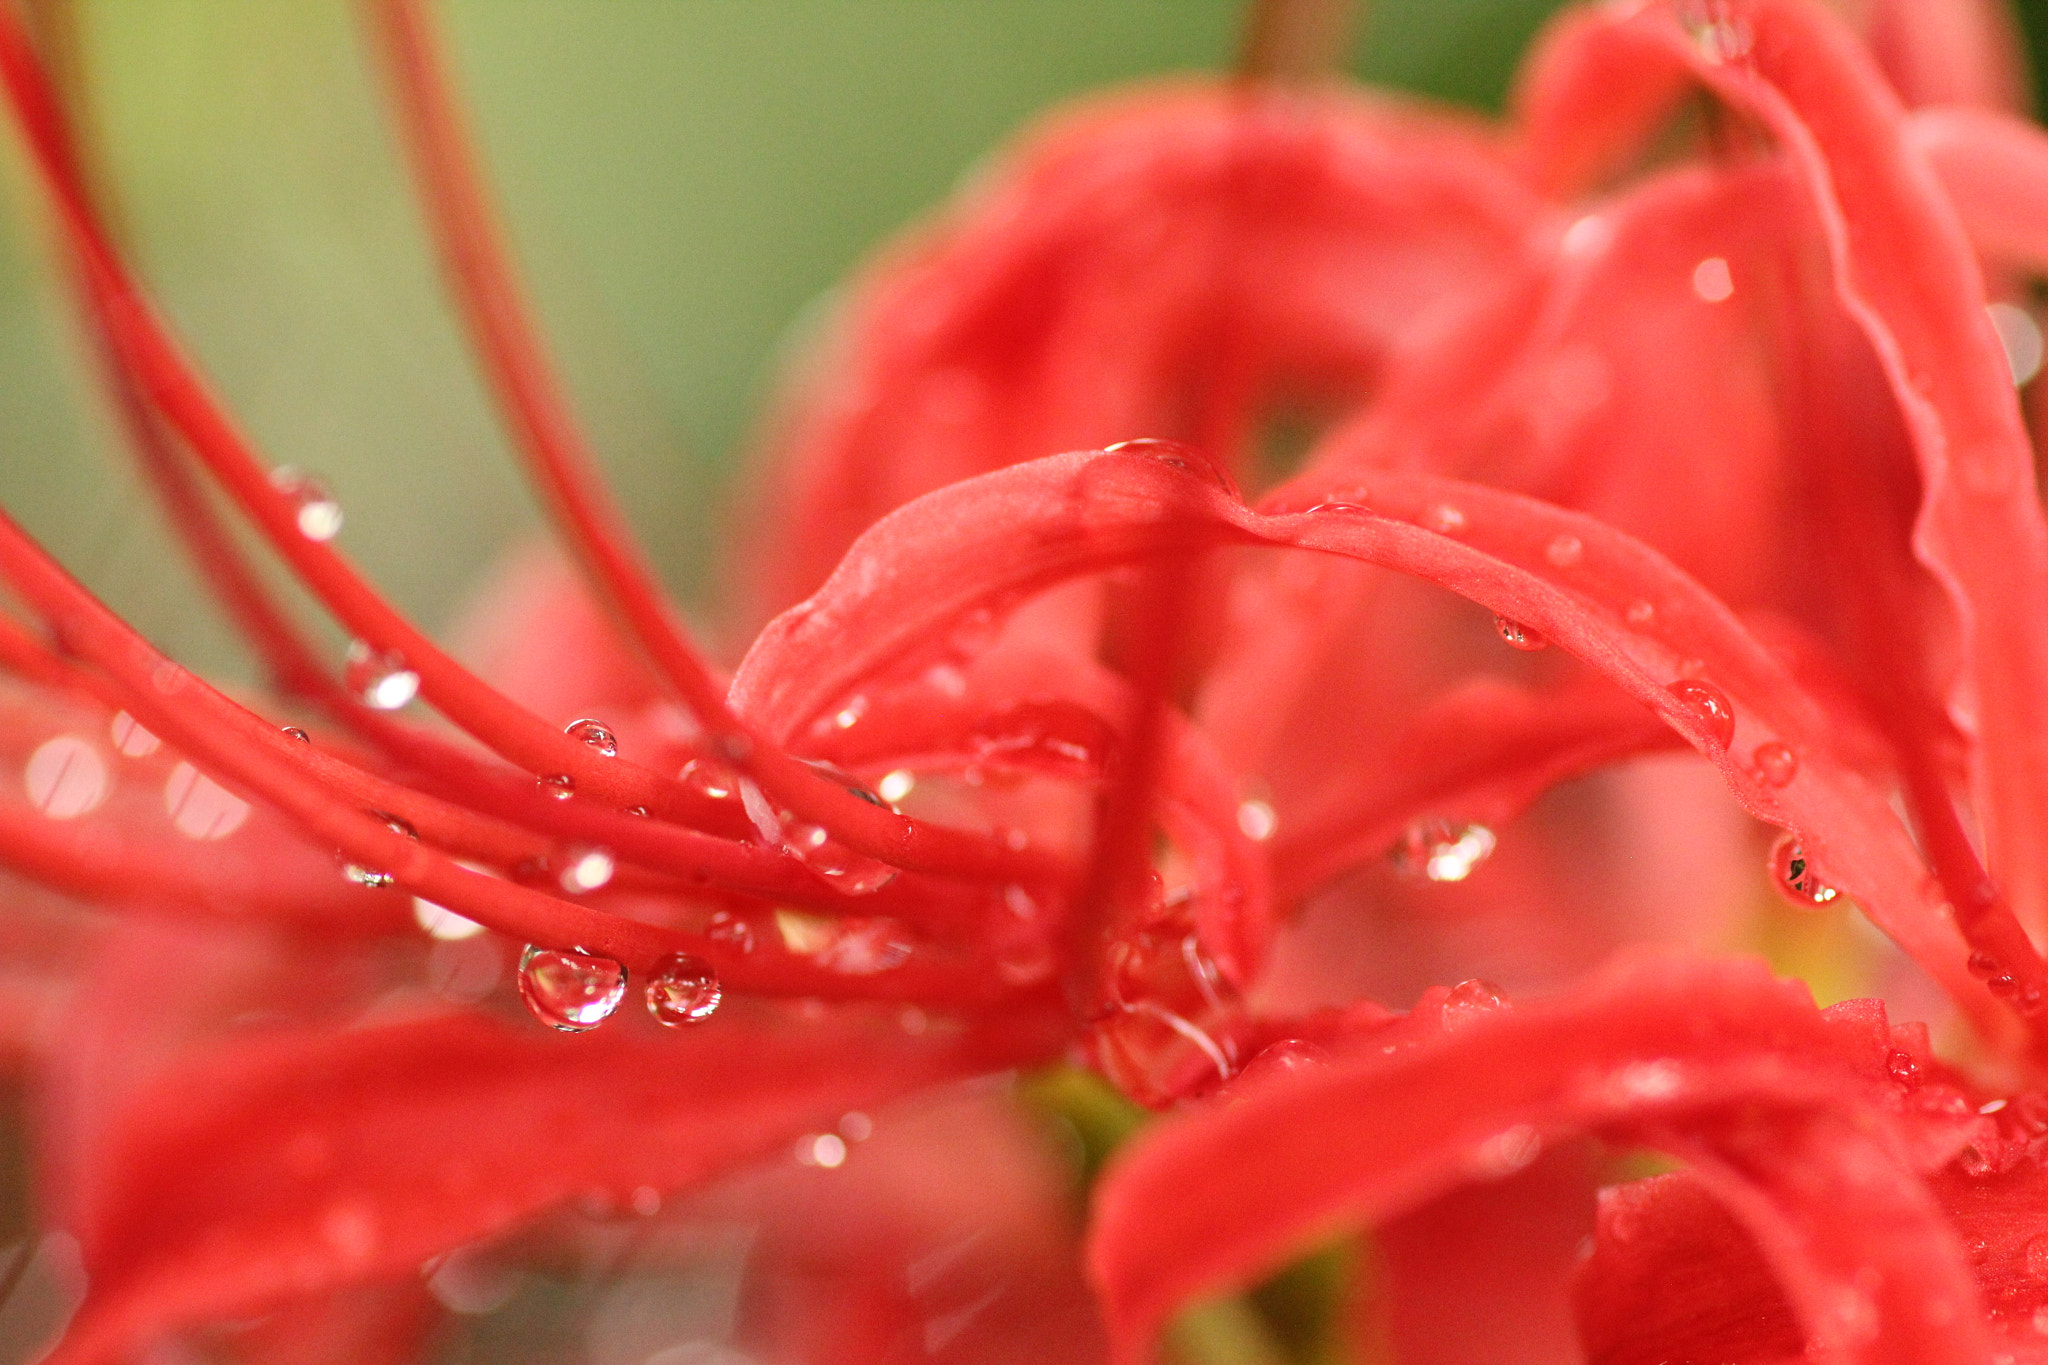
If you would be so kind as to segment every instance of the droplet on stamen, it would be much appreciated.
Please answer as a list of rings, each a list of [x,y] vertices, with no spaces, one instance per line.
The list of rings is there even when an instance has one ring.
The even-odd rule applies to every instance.
[[[1787,833],[1779,837],[1772,847],[1770,862],[1772,885],[1788,902],[1801,908],[1813,908],[1830,904],[1840,893],[1820,878],[1795,835]]]
[[[1796,751],[1782,742],[1770,741],[1757,746],[1752,756],[1759,778],[1764,785],[1773,788],[1784,788],[1796,777],[1799,766],[1799,758]]]
[[[584,848],[570,852],[557,882],[567,894],[582,894],[598,890],[609,884],[616,872],[616,859],[609,850],[602,848]]]
[[[687,954],[673,952],[659,961],[645,987],[645,1004],[657,1023],[670,1027],[681,1027],[705,1021],[716,1012],[722,997],[722,985],[715,971],[708,963]]]
[[[365,641],[355,640],[349,647],[344,668],[344,684],[351,692],[372,709],[390,711],[401,709],[416,697],[420,681],[416,672],[407,667],[403,657],[395,652],[380,651]]]
[[[1706,729],[1709,737],[1718,747],[1725,749],[1732,742],[1736,721],[1734,708],[1726,693],[1713,684],[1694,678],[1685,678],[1670,684],[1669,691],[1687,714]]]
[[[611,1018],[627,991],[628,973],[617,961],[579,951],[554,950],[529,944],[522,955],[518,976],[520,995],[537,1020],[561,1032],[586,1032]]]
[[[396,879],[391,873],[351,861],[343,861],[343,876],[349,881],[369,889],[385,889],[395,884]],[[400,817],[382,812],[372,812],[375,817],[381,819],[390,830],[415,841],[419,838],[417,831],[409,822]]]
[[[1502,615],[1496,613],[1493,619],[1496,631],[1502,640],[1515,649],[1531,652],[1543,650],[1548,647],[1549,641],[1539,630]]]
[[[537,779],[537,788],[541,794],[551,799],[566,801],[575,795],[575,780],[570,774],[561,773],[540,775]]]
[[[342,528],[344,520],[342,507],[324,483],[317,478],[291,466],[279,466],[271,471],[270,482],[294,504],[296,525],[301,535],[310,541],[325,542],[334,538]]]
[[[570,722],[565,728],[565,734],[583,743],[596,751],[601,757],[610,758],[617,756],[618,748],[615,736],[605,725],[594,719],[584,718]]]

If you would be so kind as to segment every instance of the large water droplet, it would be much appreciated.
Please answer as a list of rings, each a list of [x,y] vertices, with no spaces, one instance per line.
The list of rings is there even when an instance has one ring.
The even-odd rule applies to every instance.
[[[1759,779],[1766,787],[1779,788],[1787,786],[1797,774],[1800,760],[1796,751],[1782,742],[1772,741],[1758,745],[1754,751],[1753,758]]]
[[[1777,839],[1771,851],[1770,862],[1772,884],[1789,903],[1802,908],[1812,908],[1829,904],[1837,898],[1838,891],[1824,882],[1813,867],[1796,836],[1786,832]]]
[[[52,820],[70,820],[86,815],[101,805],[110,791],[108,768],[96,745],[78,735],[60,735],[45,742],[31,753],[22,776],[31,806]]]
[[[1669,690],[1686,712],[1707,730],[1709,736],[1717,746],[1724,749],[1732,742],[1735,726],[1735,712],[1731,701],[1719,687],[1699,679],[1685,678],[1670,684]]]
[[[891,883],[900,873],[896,867],[858,852],[841,842],[824,826],[798,818],[788,810],[770,810],[758,788],[743,787],[743,800],[750,801],[749,813],[766,838],[778,838],[784,849],[836,890],[849,895],[868,895]],[[806,764],[857,798],[882,808],[893,810],[881,797],[847,774],[827,764],[806,760]]]
[[[518,976],[519,992],[532,1014],[543,1023],[562,1032],[584,1032],[596,1027],[611,1017],[624,997],[628,983],[626,969],[617,961],[576,951],[553,950],[529,944],[522,955]]]
[[[290,466],[279,466],[271,471],[269,482],[296,505],[296,527],[306,539],[318,542],[330,541],[342,528],[344,519],[342,507],[325,484],[316,477]]]
[[[1426,820],[1413,823],[1389,853],[1395,868],[1404,875],[1439,882],[1462,882],[1495,851],[1497,840],[1492,831],[1484,825],[1469,824],[1457,829],[1440,820]]]
[[[349,646],[344,669],[344,685],[372,710],[398,710],[413,700],[419,689],[419,675],[407,666],[402,656],[394,652],[380,651],[365,641],[356,640]]]
[[[555,800],[569,800],[575,793],[575,781],[571,775],[562,773],[540,775],[537,779],[537,788],[542,795]]]
[[[578,740],[595,750],[602,756],[607,758],[616,757],[618,748],[615,736],[607,727],[597,720],[585,718],[570,722],[565,728],[565,733],[570,737]]]
[[[648,1009],[657,1022],[670,1027],[679,1027],[705,1021],[714,1014],[722,998],[722,985],[714,969],[702,960],[684,953],[671,953],[659,961],[645,987],[645,1000]]]
[[[1180,442],[1153,438],[1140,438],[1117,443],[1104,448],[1106,453],[1141,455],[1173,468],[1193,475],[1233,497],[1239,496],[1234,479],[1207,453]]]
[[[1446,1031],[1455,1031],[1481,1018],[1510,1009],[1510,1002],[1500,987],[1481,979],[1473,978],[1460,983],[1451,989],[1441,1008],[1441,1022]]]
[[[1548,647],[1549,640],[1538,630],[1500,614],[1495,614],[1494,619],[1495,628],[1501,639],[1512,647],[1524,651],[1539,651]]]

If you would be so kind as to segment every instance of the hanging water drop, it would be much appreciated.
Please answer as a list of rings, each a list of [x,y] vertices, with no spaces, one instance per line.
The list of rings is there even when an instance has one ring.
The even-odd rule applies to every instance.
[[[1413,823],[1389,853],[1396,869],[1404,875],[1439,882],[1457,882],[1465,880],[1494,851],[1497,841],[1492,831],[1484,825],[1470,824],[1455,829],[1442,820],[1426,820]]]
[[[369,889],[384,889],[395,885],[396,879],[391,873],[351,861],[345,861],[342,869],[344,877],[351,882]],[[383,812],[371,812],[376,818],[381,819],[390,830],[417,842],[419,837],[417,831],[409,822],[400,817]]]
[[[519,992],[535,1018],[558,1031],[575,1033],[591,1030],[611,1017],[624,997],[628,984],[628,972],[619,962],[578,951],[555,950],[529,945],[522,955],[518,976]]]
[[[306,730],[293,726],[282,727],[282,732],[289,738],[300,743],[310,744],[310,736]]]
[[[317,542],[330,541],[342,529],[344,517],[341,506],[322,481],[291,466],[279,466],[271,471],[270,483],[296,506],[295,519],[298,530],[306,539]]]
[[[583,743],[596,751],[601,757],[610,758],[617,756],[618,748],[615,736],[603,723],[593,719],[585,718],[572,721],[565,728],[565,734]]]
[[[1510,1009],[1510,1002],[1501,988],[1485,980],[1474,978],[1460,983],[1451,989],[1441,1008],[1441,1022],[1446,1031],[1454,1031],[1484,1017]]]
[[[645,987],[645,999],[648,1010],[657,1022],[670,1027],[679,1027],[705,1021],[717,1010],[722,997],[722,986],[714,969],[702,960],[684,953],[672,953],[660,960]]]
[[[1798,772],[1799,760],[1797,752],[1782,742],[1773,741],[1759,744],[1752,755],[1759,779],[1770,788],[1783,788],[1791,782]]]
[[[398,710],[411,702],[418,693],[420,680],[418,674],[406,666],[403,657],[395,652],[381,651],[363,640],[355,640],[349,646],[344,669],[344,683],[351,692],[367,705],[376,710]]]
[[[1838,891],[1821,880],[1802,848],[1796,836],[1788,833],[1779,837],[1772,847],[1770,862],[1772,884],[1787,901],[1802,908],[1811,908],[1828,904],[1838,898]]]
[[[1724,749],[1732,742],[1735,726],[1735,710],[1729,698],[1719,687],[1698,679],[1687,678],[1671,683],[1668,689],[1684,711],[1707,730],[1709,736],[1717,746]]]
[[[1533,652],[1548,648],[1549,640],[1536,629],[1500,614],[1494,614],[1494,626],[1501,639],[1515,649]]]
[[[563,773],[541,775],[537,780],[537,787],[541,794],[551,799],[566,801],[575,795],[575,781],[571,775]]]
[[[1113,444],[1104,448],[1104,454],[1131,454],[1145,456],[1167,466],[1193,475],[1235,498],[1239,493],[1232,477],[1206,453],[1184,443],[1156,438],[1140,438]]]

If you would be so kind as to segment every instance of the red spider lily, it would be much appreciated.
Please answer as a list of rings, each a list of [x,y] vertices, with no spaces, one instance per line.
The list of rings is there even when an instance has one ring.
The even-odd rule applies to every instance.
[[[607,499],[525,311],[417,0],[373,0],[403,127],[451,284],[511,433],[585,575],[528,566],[473,672],[395,613],[338,553],[318,487],[267,464],[211,393],[125,263],[30,27],[0,7],[0,70],[142,467],[273,676],[259,711],[166,660],[0,517],[5,744],[30,799],[0,804],[0,859],[52,890],[15,896],[4,1036],[34,1086],[42,1215],[73,1238],[88,1290],[57,1359],[129,1360],[168,1340],[245,1361],[418,1359],[447,1318],[501,1303],[514,1265],[605,1266],[668,1303],[728,1302],[600,1359],[1145,1359],[1175,1311],[1368,1226],[1373,1270],[1306,1316],[1353,1351],[1415,1361],[2048,1359],[2048,1224],[2041,1212],[2048,929],[2048,544],[2006,330],[2038,347],[2020,284],[2047,265],[2048,139],[2006,112],[2016,85],[1988,7],[1875,2],[1856,27],[1804,0],[1667,0],[1569,12],[1530,58],[1506,129],[1311,85],[1180,85],[1089,105],[1043,128],[946,215],[873,267],[778,428],[748,586],[755,638],[728,678],[692,642]],[[1715,957],[1745,912],[1727,860],[1754,864],[1808,910],[1854,902],[1894,947],[1852,950],[1915,1008],[1954,1008],[1941,1049],[1874,999],[1830,1006],[1751,961]],[[1074,1119],[1090,1092],[1069,1058],[1166,1117],[1118,1152],[1075,1231],[1055,1154],[1014,1104],[1008,1072]],[[303,633],[222,513],[234,513],[356,642],[337,667]],[[1194,1321],[1199,1349],[1289,1318],[1266,1296]],[[1688,781],[1704,770],[1781,838],[1771,852]],[[422,942],[408,909],[494,931]],[[1283,417],[1314,436],[1296,469],[1274,450]],[[1639,1147],[1686,1163],[1649,1179],[1617,1153]],[[494,982],[520,943],[518,988],[542,1030]],[[1703,763],[1615,764],[1688,745]],[[8,1272],[52,1276],[63,1243]],[[453,728],[401,718],[415,692]]]

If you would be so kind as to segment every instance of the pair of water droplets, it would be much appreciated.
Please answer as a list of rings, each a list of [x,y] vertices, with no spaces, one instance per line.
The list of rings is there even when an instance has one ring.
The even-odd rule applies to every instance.
[[[581,1033],[595,1028],[613,1017],[629,990],[628,972],[624,965],[612,959],[575,950],[551,949],[529,944],[522,955],[517,979],[521,997],[537,1019],[560,1032]],[[664,1026],[681,1027],[705,1021],[715,1014],[724,990],[714,968],[688,953],[671,953],[658,962],[642,993],[651,1017]]]
[[[763,841],[780,847],[825,882],[848,896],[872,894],[896,879],[898,868],[860,853],[837,839],[826,826],[809,820],[771,800],[759,786],[713,758],[698,757],[684,766],[679,780],[700,795],[714,801],[738,800]],[[895,807],[851,776],[827,764],[807,761],[807,766],[861,800],[893,812]]]

